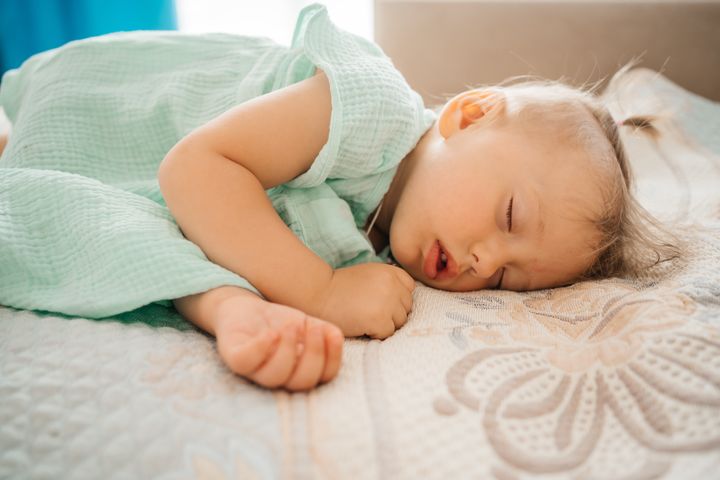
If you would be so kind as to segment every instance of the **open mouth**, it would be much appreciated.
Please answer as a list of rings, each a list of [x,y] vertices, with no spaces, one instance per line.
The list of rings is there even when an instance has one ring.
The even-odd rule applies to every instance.
[[[440,247],[440,251],[437,262],[436,267],[437,272],[439,273],[446,269],[447,267],[447,257],[441,246]]]
[[[443,249],[443,247],[439,240],[434,243],[426,255],[423,270],[425,274],[429,279],[438,280],[443,280],[451,278],[457,275],[457,267],[453,260],[452,256]]]

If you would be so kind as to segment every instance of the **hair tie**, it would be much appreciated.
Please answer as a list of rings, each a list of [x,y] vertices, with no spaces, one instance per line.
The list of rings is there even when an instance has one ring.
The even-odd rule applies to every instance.
[[[624,124],[624,120],[615,120],[616,127],[618,128],[623,126]]]

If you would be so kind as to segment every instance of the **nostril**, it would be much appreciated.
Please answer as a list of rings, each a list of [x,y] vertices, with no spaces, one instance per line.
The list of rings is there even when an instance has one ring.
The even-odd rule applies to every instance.
[[[478,255],[472,254],[475,260],[475,262],[479,262],[479,260],[477,256]]]

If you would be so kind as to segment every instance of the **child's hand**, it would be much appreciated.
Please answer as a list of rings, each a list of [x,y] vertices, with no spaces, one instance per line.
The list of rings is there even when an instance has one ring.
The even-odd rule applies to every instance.
[[[413,302],[412,293],[415,287],[415,281],[409,274],[399,267],[377,263],[365,263],[335,270],[331,281],[323,295],[320,316],[340,327],[346,336],[356,336],[367,335],[373,338],[383,339],[393,334],[395,330],[405,324]]]
[[[226,299],[218,306],[215,327],[218,348],[221,358],[232,371],[268,388],[283,387],[292,391],[311,389],[319,383],[328,382],[337,375],[342,358],[343,336],[339,328],[329,323],[307,315],[299,310],[260,299],[241,296]]]

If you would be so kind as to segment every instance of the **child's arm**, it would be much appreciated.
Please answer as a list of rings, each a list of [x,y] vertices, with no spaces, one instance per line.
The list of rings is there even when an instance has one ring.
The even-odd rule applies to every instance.
[[[328,79],[323,73],[241,104],[192,132],[175,146],[162,162],[158,174],[161,190],[168,206],[186,237],[198,245],[212,261],[244,277],[270,301],[295,308],[340,326],[344,334],[352,336],[366,334],[381,338],[387,337],[403,324],[411,307],[414,280],[400,268],[382,264],[363,264],[335,271],[297,238],[276,213],[265,190],[293,179],[309,169],[328,137],[331,112],[331,99]]]
[[[170,151],[160,166],[158,177],[162,192],[168,206],[185,236],[201,247],[210,260],[246,278],[269,300],[302,309],[314,304],[333,274],[332,268],[298,239],[277,214],[264,190],[288,181],[306,171],[327,139],[330,114],[330,100],[319,94],[328,82],[323,74],[310,79],[241,104],[189,134]]]

